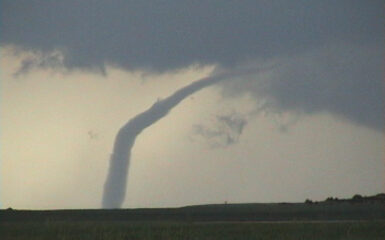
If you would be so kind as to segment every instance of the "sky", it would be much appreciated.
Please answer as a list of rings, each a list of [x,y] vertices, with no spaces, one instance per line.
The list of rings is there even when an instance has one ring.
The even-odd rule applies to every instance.
[[[173,0],[151,1],[93,0],[75,1],[1,0],[0,5],[0,45],[1,113],[0,208],[26,209],[100,208],[115,137],[121,127],[138,114],[197,80],[225,72],[231,76],[188,96],[165,116],[139,134],[132,149],[126,192],[122,208],[151,207],[175,207],[195,204],[257,202],[293,202],[307,199],[322,200],[330,196],[344,198],[355,194],[370,195],[385,191],[384,128],[384,14],[382,1],[341,0],[337,2],[308,0],[278,1],[201,1]]]

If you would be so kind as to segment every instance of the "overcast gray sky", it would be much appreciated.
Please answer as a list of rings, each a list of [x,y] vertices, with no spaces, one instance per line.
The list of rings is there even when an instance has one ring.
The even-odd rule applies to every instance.
[[[201,1],[173,0],[153,1],[94,0],[74,1],[2,0],[0,8],[2,33],[0,37],[1,57],[1,207],[30,208],[99,208],[115,135],[120,127],[131,118],[185,85],[220,71],[232,73],[245,69],[254,69],[253,75],[238,75],[202,90],[187,98],[164,118],[140,134],[133,148],[126,197],[122,207],[159,207],[222,202],[302,201],[307,198],[320,200],[330,196],[349,197],[356,193],[367,195],[385,191],[384,170],[384,51],[383,4],[381,0],[365,1],[354,0],[328,1],[299,0],[289,1]]]

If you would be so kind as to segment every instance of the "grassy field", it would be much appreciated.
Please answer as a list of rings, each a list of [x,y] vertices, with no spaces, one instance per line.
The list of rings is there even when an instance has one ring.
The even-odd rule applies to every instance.
[[[290,203],[268,203],[222,204],[201,205],[176,208],[113,209],[83,209],[61,210],[18,210],[12,209],[0,210],[0,240],[109,240],[123,239],[128,240],[212,240],[216,239],[225,240],[235,239],[240,240],[256,239],[265,240],[343,240],[347,239],[358,240],[385,240],[385,194],[380,194],[372,197],[355,196],[354,198],[341,200],[330,198],[322,202]]]
[[[107,222],[98,221],[96,222],[85,221],[72,222],[57,221],[53,222],[27,222],[23,223],[19,222],[6,222],[0,223],[0,239],[5,240],[51,240],[55,239],[66,240],[103,240],[131,239],[150,240],[177,240],[209,240],[218,239],[222,240],[239,239],[244,240],[253,239],[268,240],[272,239],[293,240],[331,240],[335,239],[342,240],[346,239],[363,240],[381,240],[385,239],[385,221],[330,222],[286,222],[264,223],[259,222],[239,223],[194,223],[148,222]]]

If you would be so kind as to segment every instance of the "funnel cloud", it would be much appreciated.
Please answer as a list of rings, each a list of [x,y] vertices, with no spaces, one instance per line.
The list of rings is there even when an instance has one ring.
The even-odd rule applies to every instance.
[[[109,170],[106,182],[105,181],[103,200],[102,204],[103,208],[120,208],[125,197],[129,163],[131,155],[131,150],[138,135],[145,129],[167,115],[169,111],[182,101],[184,99],[195,92],[229,76],[220,74],[210,77],[204,78],[193,83],[177,91],[170,96],[153,104],[149,109],[139,114],[128,121],[119,131],[116,137],[113,150],[111,157]]]

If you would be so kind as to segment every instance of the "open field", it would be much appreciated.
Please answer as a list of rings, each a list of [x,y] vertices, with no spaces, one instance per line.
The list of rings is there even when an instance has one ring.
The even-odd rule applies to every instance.
[[[385,240],[385,203],[383,199],[361,199],[355,200],[342,200],[330,199],[326,201],[313,203],[281,203],[221,204],[191,206],[176,208],[141,209],[89,210],[53,210],[49,211],[7,210],[0,210],[0,240],[32,240],[43,239],[79,240],[98,239],[113,240],[117,239],[156,240],[172,240],[176,239],[191,240],[238,239],[245,240],[249,239],[316,240],[350,239],[357,240]]]
[[[225,240],[230,239],[239,239],[244,240],[253,239],[268,240],[272,239],[297,240],[301,239],[312,240],[331,240],[335,239],[342,240],[346,239],[363,240],[381,240],[385,239],[385,221],[340,222],[290,222],[260,223],[256,222],[234,223],[177,223],[155,222],[136,223],[130,222],[60,222],[41,222],[17,223],[0,223],[0,231],[1,239],[6,240],[50,240],[54,239],[69,240],[96,240],[100,239],[111,240],[123,239],[162,240],[172,240],[181,239],[185,240],[194,239],[200,240],[217,239]]]
[[[220,204],[189,206],[178,208],[155,208],[133,209],[117,209],[107,210],[99,209],[77,210],[35,210],[31,211],[27,210],[0,210],[0,222],[8,222],[65,221],[129,221],[133,222],[142,221],[149,221],[184,222],[188,223],[193,222],[205,222],[230,221],[234,222],[243,221],[333,221],[354,220],[358,221],[367,220],[385,220],[385,202],[379,201],[374,202],[362,202],[358,203],[346,202],[322,202],[314,204],[296,203],[261,203],[239,204]]]

